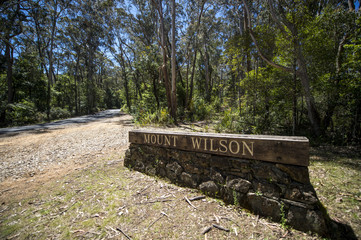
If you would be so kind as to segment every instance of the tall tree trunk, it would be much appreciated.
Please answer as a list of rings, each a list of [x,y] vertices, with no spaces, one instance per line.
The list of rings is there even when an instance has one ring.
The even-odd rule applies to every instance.
[[[9,104],[13,103],[14,99],[14,94],[13,75],[13,47],[12,47],[10,42],[10,38],[8,38],[5,42],[6,45],[5,56],[7,64],[7,74],[6,79],[7,77],[8,95],[8,102]]]
[[[188,96],[187,103],[187,107],[189,111],[190,109],[190,108],[192,101],[193,96],[194,82],[195,68],[197,56],[198,49],[196,48],[198,47],[197,40],[198,30],[203,12],[205,3],[206,3],[206,0],[202,0],[201,5],[200,14],[199,12],[197,23],[195,30],[194,50],[194,55],[191,73],[190,92]]]
[[[193,61],[191,74],[190,89],[188,104],[188,109],[190,109],[190,105],[192,102],[193,95],[194,83],[195,68],[196,64],[197,54],[198,50],[196,48],[195,51]]]
[[[171,64],[172,66],[172,74],[171,101],[171,114],[173,119],[177,124],[177,105],[176,86],[176,45],[175,47],[176,41],[176,35],[175,37],[176,31],[175,27],[176,29],[175,20],[176,16],[175,12],[176,8],[175,0],[172,0],[172,52],[171,56],[172,60]]]
[[[337,47],[337,52],[335,60],[335,67],[336,71],[333,77],[335,78],[333,90],[330,98],[327,102],[327,107],[325,116],[323,120],[323,125],[322,123],[323,130],[327,130],[330,124],[334,111],[337,106],[339,98],[338,89],[339,88],[340,76],[342,61],[342,51],[343,53],[345,43],[349,36],[349,34],[345,33],[339,43]],[[354,12],[355,10],[354,0],[348,0],[349,10],[349,12]],[[330,81],[332,81],[331,78]]]
[[[209,60],[209,56],[206,45],[204,48],[205,50],[204,56],[205,72],[205,97],[207,102],[210,102],[210,94],[211,96],[210,84],[211,80],[210,79],[210,73]]]
[[[297,75],[299,76],[304,91],[307,108],[308,112],[308,116],[314,133],[317,137],[321,135],[321,131],[320,124],[321,123],[319,114],[317,110],[312,92],[311,92],[309,75],[308,74],[305,60],[302,53],[300,44],[298,42],[296,52],[297,63],[299,70],[297,71]]]
[[[297,121],[297,83],[296,66],[296,58],[294,61],[294,66],[293,83],[293,100],[292,117],[292,135],[295,135],[296,131]]]
[[[128,78],[126,70],[125,60],[123,50],[121,47],[121,63],[122,67],[124,86],[126,96],[126,100],[129,113],[131,110],[131,104],[129,90]]]

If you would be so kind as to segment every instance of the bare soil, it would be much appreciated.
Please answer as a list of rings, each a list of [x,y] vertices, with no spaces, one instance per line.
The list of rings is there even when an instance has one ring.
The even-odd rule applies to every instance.
[[[134,239],[320,239],[319,237],[290,229],[283,225],[270,222],[241,209],[226,205],[221,201],[210,198],[192,202],[193,206],[184,199],[202,195],[196,190],[179,187],[159,178],[154,178],[124,168],[123,163],[124,154],[128,146],[128,131],[135,128],[129,115],[122,114],[119,116],[85,124],[73,124],[49,130],[40,130],[10,135],[1,135],[0,140],[0,239],[126,239],[126,235]],[[335,213],[340,220],[353,222],[353,227],[359,231],[359,214],[350,219],[340,212]],[[196,125],[179,127],[175,130],[190,131],[198,130]],[[311,175],[320,171],[316,163],[310,169]],[[356,192],[353,196],[357,199],[359,195],[359,188],[353,187]],[[352,210],[359,209],[359,203],[356,199]],[[315,183],[319,188],[318,181],[325,181],[317,178]],[[220,225],[223,229],[215,227]],[[210,226],[210,231],[205,233]],[[358,176],[358,170],[354,172]]]

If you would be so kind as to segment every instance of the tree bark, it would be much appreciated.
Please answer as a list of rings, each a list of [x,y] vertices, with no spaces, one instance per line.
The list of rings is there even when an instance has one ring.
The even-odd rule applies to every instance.
[[[7,64],[7,72],[6,79],[7,77],[8,95],[8,104],[9,104],[13,103],[14,99],[14,95],[13,76],[13,47],[12,47],[10,42],[10,38],[7,38],[5,42],[6,48],[5,52],[5,56]]]
[[[175,41],[176,27],[175,22],[176,16],[175,12],[176,8],[175,0],[172,0],[172,52],[171,56],[172,60],[172,84],[171,91],[171,114],[173,119],[177,124],[177,105],[176,86],[176,39]]]
[[[201,7],[200,12],[198,16],[197,24],[195,29],[195,33],[194,48],[194,56],[192,66],[191,75],[190,90],[189,97],[187,100],[187,107],[189,111],[192,102],[194,85],[194,80],[195,68],[197,56],[198,51],[197,46],[197,40],[198,30],[203,12],[205,3],[206,3],[206,0],[203,0],[201,4]]]
[[[211,91],[210,84],[211,81],[210,76],[209,57],[209,55],[208,53],[206,45],[204,48],[205,50],[204,56],[205,72],[205,90],[206,92],[205,97],[207,102],[210,102]]]
[[[152,2],[156,8],[158,12],[159,16],[159,21],[160,25],[159,28],[160,36],[160,40],[159,44],[161,48],[163,60],[163,64],[161,67],[163,75],[164,83],[166,91],[167,103],[168,109],[171,113],[172,105],[171,88],[170,83],[167,64],[168,60],[166,42],[166,35],[165,30],[163,13],[162,4],[162,0],[160,0],[157,2],[154,1],[156,0],[152,0]]]

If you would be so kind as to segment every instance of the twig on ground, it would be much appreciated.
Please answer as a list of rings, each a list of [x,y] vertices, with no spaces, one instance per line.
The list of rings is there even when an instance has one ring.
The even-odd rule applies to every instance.
[[[144,188],[140,191],[136,191],[138,192],[135,194],[133,194],[133,196],[140,195],[141,194],[148,189],[151,185],[148,185],[148,186]]]
[[[203,235],[209,232],[210,230],[211,232],[212,226],[208,226],[210,227],[205,228],[202,233]]]
[[[197,209],[190,201],[185,195],[184,197],[187,203],[195,209]]]
[[[218,229],[223,231],[230,232],[230,230],[223,227],[219,225],[213,224],[212,226]]]
[[[148,229],[152,226],[164,216],[167,216],[168,218],[167,214],[166,214],[163,212],[161,212],[161,216],[159,217],[148,226],[147,229]]]
[[[213,216],[214,216],[217,223],[218,225],[219,223],[219,219],[214,213]]]
[[[162,211],[161,214],[162,214],[167,217],[169,218],[169,217],[166,213]]]
[[[189,198],[190,201],[194,201],[198,200],[205,199],[205,196],[195,196],[197,197]]]
[[[76,200],[71,206],[59,213],[59,215],[61,215],[68,211],[68,210],[74,206],[77,202]]]
[[[285,238],[288,234],[289,232],[288,229],[282,237],[283,238]]]
[[[238,237],[238,233],[236,227],[233,227],[236,237],[237,235]]]
[[[175,201],[172,199],[159,199],[161,200],[156,200],[148,201],[144,202],[136,203],[137,205],[144,204],[153,203],[160,202],[164,202]]]
[[[127,239],[132,240],[129,236],[118,227],[115,229],[117,230],[123,234]]]

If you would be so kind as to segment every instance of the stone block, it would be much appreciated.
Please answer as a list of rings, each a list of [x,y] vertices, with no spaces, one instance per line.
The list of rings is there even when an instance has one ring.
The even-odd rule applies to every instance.
[[[210,177],[215,183],[220,184],[224,184],[225,182],[225,180],[220,172],[213,168],[211,168],[210,173]]]
[[[247,194],[248,202],[250,205],[250,210],[257,214],[261,216],[269,217],[274,221],[279,222],[281,219],[281,206],[280,202],[277,201],[263,196],[255,193],[249,193]]]
[[[177,180],[177,177],[181,174],[183,170],[181,166],[176,162],[172,162],[174,163],[170,163],[166,165],[166,169],[167,177],[171,180]]]
[[[180,177],[181,180],[184,185],[189,187],[196,188],[197,186],[196,177],[193,177],[191,174],[184,172],[183,171]]]
[[[308,204],[315,204],[319,201],[316,195],[316,193],[311,185],[299,184],[295,183],[290,185],[287,189],[285,193],[284,198],[291,200],[300,202]]]
[[[252,185],[249,181],[245,180],[246,179],[236,178],[238,179],[234,179],[227,182],[226,187],[233,190],[238,192],[241,193],[247,193]]]
[[[287,218],[287,224],[291,225],[295,229],[307,232],[308,231],[316,232],[317,233],[324,236],[327,234],[327,225],[324,217],[320,210],[318,211],[305,208],[296,206],[291,206],[288,211]]]
[[[253,187],[254,191],[262,193],[264,196],[272,198],[279,198],[281,193],[281,189],[276,185],[265,181],[259,181],[255,180],[257,181],[253,181]]]
[[[281,164],[276,164],[276,167],[286,173],[295,181],[306,184],[310,184],[309,172],[307,167],[296,166]]]
[[[203,183],[199,185],[199,189],[206,194],[212,196],[218,196],[220,192],[220,190],[218,186],[212,181],[206,181],[208,182],[203,182]]]

